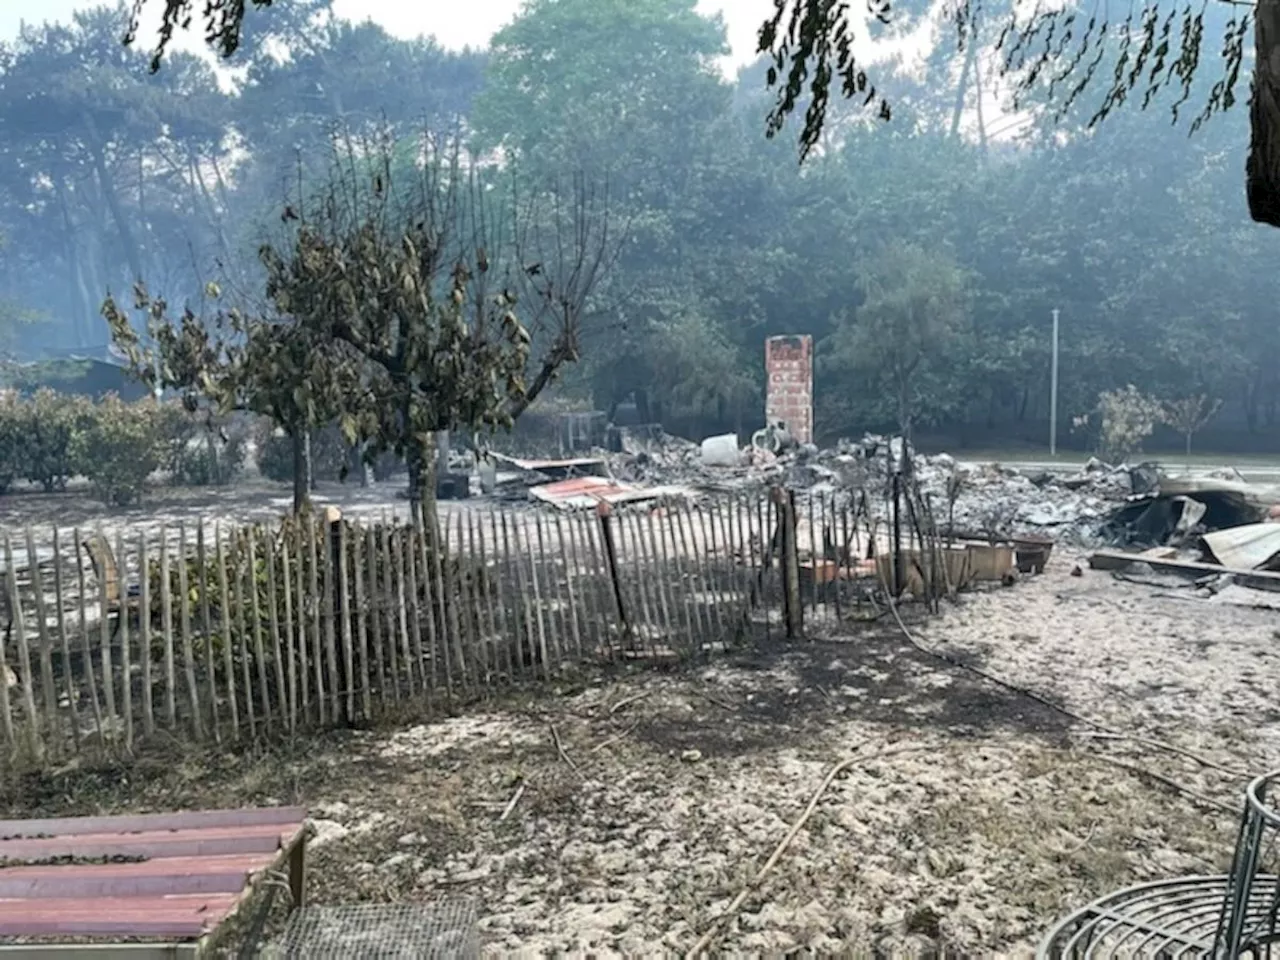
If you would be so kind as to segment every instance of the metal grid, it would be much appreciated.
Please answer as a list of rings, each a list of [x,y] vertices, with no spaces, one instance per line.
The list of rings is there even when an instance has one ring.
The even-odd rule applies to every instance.
[[[1052,929],[1042,942],[1037,956],[1043,960],[1066,958],[1235,958],[1245,954],[1258,958],[1280,957],[1280,826],[1275,799],[1280,790],[1280,770],[1252,780],[1247,789],[1237,844],[1228,875],[1188,877],[1142,884],[1107,895],[1072,914]]]
[[[478,910],[471,900],[449,900],[425,904],[361,904],[305,907],[297,911],[269,956],[302,960],[427,960],[471,960],[479,957]]]
[[[1216,955],[1214,943],[1222,916],[1229,875],[1178,878],[1139,885],[1105,896],[1063,920],[1045,937],[1037,955],[1042,960],[1066,958],[1207,958]],[[1267,922],[1278,889],[1276,877],[1258,877],[1252,887],[1246,915],[1251,926]]]

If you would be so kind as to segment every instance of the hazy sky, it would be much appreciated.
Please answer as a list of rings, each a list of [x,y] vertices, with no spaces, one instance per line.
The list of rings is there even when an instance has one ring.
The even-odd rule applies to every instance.
[[[335,0],[335,10],[342,16],[354,19],[371,18],[394,35],[405,37],[433,34],[447,47],[484,46],[495,31],[514,16],[520,6],[520,0],[473,0],[463,3],[439,0]],[[754,59],[755,38],[759,25],[773,8],[772,0],[699,0],[698,8],[706,13],[719,13],[724,17],[733,51],[732,63],[735,67]],[[95,6],[92,0],[0,0],[0,39],[9,40],[16,36],[22,21],[35,23],[68,19],[73,11]],[[147,7],[158,12],[161,0],[148,0]],[[271,16],[268,11],[250,11],[250,16]],[[192,38],[183,38],[181,47],[192,48]],[[149,42],[154,34],[149,30],[142,38]]]

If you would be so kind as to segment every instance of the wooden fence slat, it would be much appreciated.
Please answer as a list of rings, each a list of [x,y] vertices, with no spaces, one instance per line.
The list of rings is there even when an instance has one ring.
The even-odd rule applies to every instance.
[[[393,702],[400,703],[401,689],[399,659],[397,651],[396,607],[394,601],[394,588],[389,527],[385,515],[378,528],[379,566],[381,573],[378,585],[378,594],[382,610],[383,644]]]
[[[304,657],[303,664],[310,662],[311,669],[305,672],[313,683],[317,722],[322,725],[326,722],[325,689],[323,674],[323,638],[321,605],[317,521],[309,514],[298,518],[297,522],[300,530],[304,531],[308,563],[308,592],[306,596],[306,609],[310,612],[311,645],[302,647]]]
[[[704,644],[717,641],[723,632],[722,624],[715,623],[719,608],[715,600],[707,573],[705,540],[700,521],[695,527],[695,515],[688,501],[682,499],[675,508],[681,540],[690,556],[696,590],[695,601],[703,631]]]
[[[257,712],[254,705],[254,686],[251,667],[250,630],[245,592],[247,579],[249,591],[256,589],[252,577],[252,571],[248,569],[245,530],[235,530],[232,542],[231,568],[233,572],[233,591],[236,614],[235,621],[238,640],[237,653],[240,663],[239,680],[242,686],[244,712],[250,738],[257,737]]]
[[[126,592],[119,615],[119,629],[122,683],[122,710],[124,725],[124,739],[126,750],[132,751],[134,741],[133,690],[133,681],[131,663],[129,616]],[[118,559],[121,584],[127,584],[128,556],[122,531],[117,530],[116,537],[115,554]]]
[[[33,529],[28,525],[25,530],[25,544],[37,625],[37,642],[39,646],[40,677],[44,710],[44,721],[47,725],[48,747],[51,753],[61,755],[62,736],[58,728],[57,694],[53,671],[51,642],[48,632],[43,576],[36,552]]]
[[[66,605],[62,570],[64,558],[62,553],[59,529],[54,525],[52,533],[52,545],[54,560],[54,586],[56,613],[56,626],[62,658],[64,679],[74,745],[78,751],[81,743],[81,722],[79,710],[79,690],[74,677],[70,644],[66,624]]]
[[[543,677],[550,679],[552,670],[544,612],[543,592],[540,587],[538,572],[538,564],[541,558],[533,556],[532,545],[527,542],[527,535],[521,534],[522,544],[519,553],[529,561],[530,581],[529,581],[537,627],[538,648],[543,668]]]
[[[504,636],[500,640],[508,666],[508,675],[513,683],[523,671],[522,643],[520,637],[520,623],[509,594],[509,569],[499,534],[497,511],[491,507],[488,512],[490,553],[493,559],[493,581],[497,604],[496,613]]]
[[[191,712],[191,723],[194,736],[197,741],[203,740],[204,736],[191,625],[191,618],[186,529],[185,523],[179,522],[177,563],[178,563],[180,626],[185,678]]]
[[[388,540],[391,563],[390,570],[394,586],[393,598],[396,628],[396,634],[400,642],[399,654],[404,666],[403,672],[407,694],[410,699],[414,698],[417,692],[416,667],[409,637],[407,603],[405,586],[406,574],[405,554],[403,531],[397,527],[389,532]]]
[[[337,546],[334,536],[334,527],[341,524],[341,519],[332,522],[322,517],[319,521],[317,534],[318,546],[323,545],[322,606],[325,648],[324,653],[327,666],[328,688],[327,710],[329,722],[337,722],[341,714],[343,687],[338,656],[338,608],[336,594],[336,582],[337,566],[335,551]]]
[[[651,567],[655,598],[655,612],[659,619],[659,627],[663,637],[670,639],[677,628],[672,616],[676,601],[672,598],[673,588],[669,566],[669,559],[659,545],[657,530],[658,520],[651,510],[645,514],[640,537],[641,547],[652,559]]]
[[[292,665],[294,671],[293,686],[291,690],[297,722],[306,723],[309,718],[310,696],[310,682],[308,650],[308,617],[306,601],[306,572],[307,560],[306,539],[303,526],[299,519],[295,519],[291,528],[290,538],[293,542],[291,551],[295,572],[294,614],[296,622],[296,640],[294,644]]]
[[[468,509],[465,513],[467,552],[473,573],[473,600],[475,604],[477,636],[486,670],[485,684],[487,692],[492,692],[492,686],[501,672],[498,638],[494,636],[492,599],[489,587],[489,574],[482,547],[478,548],[476,528],[480,520],[474,511]]]
[[[547,550],[548,538],[544,535],[549,519],[542,510],[534,514],[537,551],[536,561],[546,598],[546,616],[549,634],[548,646],[557,665],[565,660],[568,631],[565,621],[565,606],[560,595],[557,558]]]
[[[662,545],[670,559],[670,569],[674,572],[676,588],[675,592],[678,597],[679,620],[683,621],[683,628],[690,644],[697,646],[697,619],[693,611],[694,599],[691,593],[691,580],[688,573],[688,559],[684,554],[678,539],[674,512],[666,511],[662,516],[659,528]]]
[[[504,511],[501,515],[502,545],[504,558],[508,567],[515,575],[518,609],[514,612],[521,628],[517,632],[518,654],[522,667],[526,662],[536,674],[538,662],[538,648],[532,612],[529,600],[530,596],[523,567],[518,558],[518,551],[513,552],[511,535],[514,524],[509,525],[507,515]]]
[[[101,741],[105,736],[105,730],[98,687],[96,680],[91,636],[88,624],[88,604],[84,563],[81,554],[83,547],[83,541],[80,528],[75,528],[74,534],[77,574],[79,623],[85,674],[89,692],[95,731]]]
[[[589,658],[594,659],[599,656],[600,627],[605,614],[600,613],[599,594],[595,587],[595,581],[599,574],[591,564],[587,542],[592,533],[587,518],[578,511],[568,517],[568,533],[572,546],[575,565],[579,571],[579,593],[582,597],[582,610],[587,618],[582,625],[582,643]]]
[[[460,525],[450,523],[446,520],[442,526],[448,562],[445,567],[446,594],[449,600],[450,622],[455,639],[463,688],[473,694],[479,691],[482,671],[478,665],[478,653],[472,639],[472,611],[468,596],[466,559],[461,540],[455,545],[455,525],[458,535],[461,530]],[[460,521],[460,514],[453,519]]]
[[[578,541],[579,528],[574,516],[570,514],[565,520],[564,527],[570,566],[570,576],[579,619],[579,634],[576,640],[579,647],[579,657],[585,659],[592,651],[591,629],[594,615],[589,578],[586,572],[582,552]]]
[[[488,613],[488,625],[496,670],[508,682],[512,682],[515,676],[512,649],[506,627],[501,572],[495,551],[496,543],[492,536],[492,527],[486,535],[486,516],[476,512],[475,521],[478,558],[484,573],[485,600]]]
[[[232,735],[238,740],[241,736],[233,646],[233,609],[228,584],[227,561],[226,552],[220,526],[215,526],[215,547],[217,574],[221,616],[220,621],[222,636],[222,655],[228,706],[230,714]]]
[[[274,669],[275,697],[279,716],[286,721],[289,714],[288,689],[286,683],[284,661],[284,651],[281,635],[279,596],[277,585],[278,560],[276,546],[279,541],[274,531],[262,527],[265,571],[267,582],[267,611]]]
[[[154,682],[152,656],[152,602],[150,570],[146,532],[139,532],[138,539],[140,578],[139,590],[140,600],[140,633],[139,656],[141,664],[141,686],[144,735],[149,738],[155,735]]]
[[[432,564],[432,573],[440,608],[440,620],[442,643],[446,659],[446,673],[448,688],[451,696],[455,695],[455,682],[465,687],[465,665],[461,662],[458,644],[458,628],[454,596],[447,587],[446,573],[451,561],[448,550],[446,536],[443,532],[446,528],[438,519],[435,529],[428,530],[433,537]]]
[[[269,728],[272,721],[271,702],[259,597],[256,541],[258,528],[255,526],[247,528],[244,532],[246,551],[246,566],[247,586],[250,594],[248,614],[252,621],[253,658],[255,662],[262,721],[264,725]]]
[[[347,525],[344,521],[337,524],[338,550],[338,581],[337,586],[341,620],[341,639],[343,662],[345,671],[346,713],[349,722],[353,722],[356,716],[355,702],[356,686],[351,615],[351,600],[348,570],[349,556]]]
[[[296,731],[298,711],[298,647],[296,627],[300,628],[301,617],[296,617],[293,590],[293,573],[294,565],[291,561],[292,537],[283,525],[276,538],[279,552],[284,619],[282,638],[286,687],[282,696],[285,700],[288,729],[291,734]]]
[[[440,688],[441,637],[437,636],[436,604],[437,600],[432,584],[429,551],[433,549],[426,527],[420,525],[417,532],[416,582],[415,590],[420,598],[419,616],[424,622],[426,634],[426,655],[429,666],[424,666],[424,678],[429,681],[429,689],[433,694]]]
[[[102,731],[103,742],[116,736],[118,714],[115,693],[115,676],[111,652],[110,609],[107,585],[108,574],[105,568],[99,572],[99,596],[100,618],[99,623],[100,665],[104,696],[105,718],[108,729]],[[117,564],[118,607],[123,609],[126,599],[126,585]],[[98,524],[96,530],[97,542],[101,545],[108,544],[102,525]]]
[[[723,569],[718,562],[720,553],[718,534],[716,528],[715,504],[702,503],[695,508],[690,508],[698,518],[697,524],[705,549],[705,570],[714,616],[721,641],[727,643],[730,626],[726,626],[726,621],[724,608],[727,597],[723,582]]]
[[[632,610],[629,606],[623,589],[620,568],[620,562],[614,525],[614,518],[608,504],[602,502],[598,508],[598,520],[601,534],[602,552],[612,589],[618,623],[621,631],[621,640],[624,647],[630,645],[633,640]]]
[[[414,662],[428,710],[432,709],[432,687],[430,678],[427,653],[423,645],[423,619],[418,561],[422,539],[421,530],[410,525],[405,528],[402,552],[409,630]]]
[[[566,539],[565,526],[558,514],[554,519],[560,557],[563,566],[571,632],[575,654],[580,662],[583,656],[583,646],[579,620],[580,613],[579,604],[574,587],[574,579],[576,571],[576,558],[571,549],[571,543]]]
[[[400,562],[404,583],[405,605],[410,647],[419,689],[429,709],[433,709],[433,691],[431,682],[429,649],[425,637],[422,584],[422,578],[419,569],[423,536],[422,529],[411,521],[404,525],[400,548]]]
[[[607,552],[608,547],[605,536],[607,514],[597,513],[594,518],[584,515],[581,520],[586,544],[590,555],[593,578],[603,581],[606,585],[604,598],[597,593],[599,613],[598,621],[602,635],[602,653],[611,660],[617,656],[612,623],[617,622],[619,629],[625,632],[626,628],[625,617],[621,608],[617,606],[618,598],[614,590],[614,582]]]
[[[17,581],[17,571],[14,565],[11,547],[7,534],[5,540],[5,587],[7,591],[13,630],[20,638],[23,634],[23,627],[20,600]],[[4,712],[2,720],[7,744],[11,751],[16,747],[16,738],[13,723],[9,684],[7,674],[0,685],[0,705]],[[22,660],[21,643],[19,643],[19,669],[15,673],[23,687],[22,698],[24,709],[31,696],[31,690],[29,680],[30,670],[29,661]],[[34,704],[28,713],[29,722],[35,723]]]
[[[165,717],[168,728],[171,732],[176,731],[176,676],[172,610],[172,587],[167,530],[162,522],[159,528],[160,550],[160,578],[161,626],[164,657],[163,661],[165,678]]]
[[[40,716],[35,705],[34,690],[35,685],[24,617],[18,585],[18,573],[14,561],[11,541],[7,533],[4,538],[5,563],[9,576],[10,603],[13,620],[13,636],[17,643],[19,662],[19,678],[21,683],[23,707],[28,721],[27,742],[31,757],[36,760],[42,759],[44,754],[41,732]],[[29,562],[33,562],[35,557],[28,557]]]
[[[217,667],[214,648],[210,588],[210,571],[204,522],[200,521],[196,528],[196,567],[199,578],[199,601],[206,690],[206,695],[209,705],[209,720],[211,734],[215,742],[221,743],[217,682]]]
[[[374,678],[370,662],[368,626],[368,597],[365,589],[363,555],[365,542],[358,528],[352,527],[350,539],[351,559],[353,571],[353,598],[356,620],[356,632],[359,655],[359,688],[363,714],[366,719],[372,718],[373,714],[371,688]]]
[[[660,630],[658,623],[656,600],[653,595],[655,572],[649,568],[649,557],[644,545],[640,518],[633,510],[615,514],[617,537],[616,544],[621,564],[629,559],[634,563],[636,575],[631,579],[639,602],[632,608],[640,610],[640,618],[645,627],[639,631],[642,646],[646,648],[651,656],[657,656]]]
[[[374,654],[379,695],[384,711],[388,701],[388,684],[384,651],[382,638],[385,632],[382,628],[383,622],[379,612],[380,608],[379,601],[381,590],[378,575],[378,550],[377,535],[373,526],[368,526],[365,532],[366,559],[368,574],[367,592],[368,602],[368,626],[371,635],[370,639]]]

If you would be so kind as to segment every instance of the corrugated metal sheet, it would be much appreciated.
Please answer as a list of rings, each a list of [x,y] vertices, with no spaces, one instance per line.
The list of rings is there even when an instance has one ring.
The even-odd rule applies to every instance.
[[[531,488],[530,495],[540,501],[567,509],[582,509],[591,508],[602,502],[614,505],[647,501],[670,496],[688,496],[688,488],[673,486],[649,487],[637,487],[607,478],[593,477],[579,477],[555,482]]]
[[[564,475],[580,475],[585,474],[601,476],[607,473],[607,465],[601,457],[588,457],[557,459],[521,459],[494,453],[492,457],[497,463],[510,465],[524,471]]]
[[[1204,534],[1203,541],[1214,559],[1223,566],[1239,570],[1278,569],[1277,556],[1280,552],[1280,524],[1270,523],[1254,523]]]
[[[636,488],[631,487],[608,478],[594,477],[580,477],[555,482],[531,488],[530,495],[540,501],[568,508],[583,508],[592,507],[601,502],[617,502],[616,497],[636,492]]]
[[[157,937],[194,940],[208,933],[235,908],[254,875],[275,865],[282,851],[299,843],[307,815],[302,808],[272,808],[115,817],[62,818],[0,821],[0,909],[0,936]],[[102,858],[109,862],[82,862]]]

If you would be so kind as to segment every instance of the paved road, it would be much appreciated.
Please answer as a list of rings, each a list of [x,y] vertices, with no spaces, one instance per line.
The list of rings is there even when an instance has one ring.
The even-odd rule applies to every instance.
[[[1195,463],[1190,466],[1190,476],[1195,477],[1204,477],[1217,470],[1232,468],[1237,470],[1249,481],[1259,483],[1280,483],[1280,465],[1273,461],[1265,462],[1243,460],[1229,463],[1225,458],[1221,464]],[[1026,472],[1045,471],[1058,475],[1069,475],[1081,472],[1087,460],[1081,459],[1076,461],[1021,459],[1000,459],[1001,464]],[[1174,458],[1153,458],[1163,464],[1166,471],[1173,475],[1187,475],[1188,467]],[[990,461],[989,459],[977,460],[960,459],[959,463],[976,464]]]

